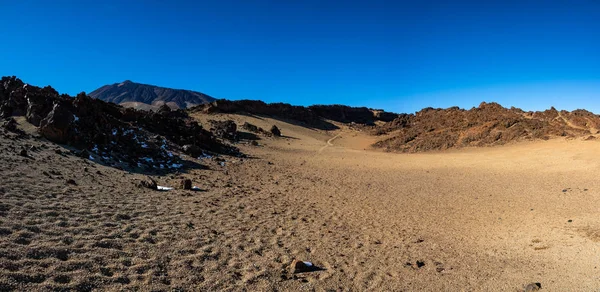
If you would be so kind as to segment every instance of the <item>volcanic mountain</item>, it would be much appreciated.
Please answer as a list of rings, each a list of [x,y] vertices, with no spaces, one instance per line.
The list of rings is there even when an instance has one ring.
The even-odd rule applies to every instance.
[[[191,107],[197,105],[207,103],[216,99],[203,93],[189,90],[175,89],[168,88],[151,85],[136,83],[128,80],[121,83],[117,83],[100,87],[89,94],[90,96],[104,101],[145,110],[151,110],[158,109],[161,105],[166,104],[174,109]]]

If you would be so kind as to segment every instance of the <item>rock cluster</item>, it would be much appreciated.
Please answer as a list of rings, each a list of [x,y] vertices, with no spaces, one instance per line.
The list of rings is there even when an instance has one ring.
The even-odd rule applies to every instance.
[[[277,126],[273,125],[269,131],[267,131],[262,128],[252,124],[245,122],[242,126],[243,129],[253,133],[259,134],[270,137],[273,136],[278,136],[278,137],[282,135],[280,130]]]
[[[217,137],[233,141],[237,140],[237,126],[235,122],[231,120],[222,121],[210,120],[210,122],[212,125],[211,132],[213,132]]]

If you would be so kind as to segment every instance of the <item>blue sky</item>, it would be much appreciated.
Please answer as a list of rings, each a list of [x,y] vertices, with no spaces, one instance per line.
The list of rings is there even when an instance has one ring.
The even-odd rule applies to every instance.
[[[0,0],[1,19],[0,75],[15,75],[33,85],[51,85],[61,92],[75,94],[81,91],[89,92],[102,85],[129,80],[168,87],[197,90],[216,97],[234,99],[244,98],[304,105],[333,103],[380,108],[398,112],[413,112],[424,107],[476,106],[482,101],[496,101],[505,106],[516,106],[528,110],[539,110],[554,106],[560,109],[586,108],[600,114],[600,1],[511,1],[279,1],[158,1],[148,0],[130,1]]]

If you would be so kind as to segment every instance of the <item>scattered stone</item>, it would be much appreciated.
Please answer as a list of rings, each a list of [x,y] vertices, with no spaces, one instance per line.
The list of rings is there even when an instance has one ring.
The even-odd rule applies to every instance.
[[[28,154],[28,153],[26,149],[22,149],[19,153],[19,155],[25,157],[29,157]]]
[[[68,179],[66,182],[66,184],[75,185],[77,185],[76,181],[73,179]]]
[[[186,190],[191,190],[192,188],[192,181],[189,179],[183,179],[180,184],[180,188]]]
[[[310,262],[297,260],[298,259],[294,259],[291,264],[290,267],[290,272],[294,274],[299,273],[310,272],[320,270],[315,265]]]
[[[275,125],[273,125],[270,130],[270,132],[275,136],[281,137],[279,136],[281,136],[281,132],[279,128]]]
[[[13,132],[17,132],[17,124],[16,120],[13,119],[15,118],[10,117],[12,118],[8,118],[2,122],[2,128],[6,129],[8,131]]]
[[[423,261],[417,260],[416,262],[417,268],[421,268],[421,267],[425,266],[425,262]]]
[[[572,220],[568,220],[568,223],[572,223],[574,221]]]
[[[139,187],[141,187],[148,188],[153,190],[157,190],[158,185],[157,185],[156,181],[151,178],[152,177],[148,177],[144,180],[143,180],[139,183]]]
[[[249,143],[253,146],[259,146],[259,143],[255,140],[253,140]]]
[[[262,130],[262,129],[254,125],[247,122],[245,122],[242,126],[242,128],[251,132],[258,133]]]
[[[541,283],[531,283],[527,285],[526,286],[524,291],[527,292],[537,291],[541,289],[542,288]]]

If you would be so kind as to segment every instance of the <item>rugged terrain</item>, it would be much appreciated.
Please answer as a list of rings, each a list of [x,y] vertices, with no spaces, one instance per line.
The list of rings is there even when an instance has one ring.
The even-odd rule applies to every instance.
[[[593,117],[584,112],[528,113],[487,104],[471,110],[424,110],[425,117],[409,117],[414,123],[398,126],[401,116],[388,122],[373,117],[372,125],[351,123],[343,106],[301,121],[251,110],[237,111],[209,110],[138,112],[80,96],[74,98],[58,95],[48,88],[9,85],[17,79],[3,79],[1,112],[10,117],[0,122],[0,284],[0,291],[130,290],[179,291],[245,290],[390,291],[531,291],[540,287],[548,291],[588,291],[600,288],[599,259],[600,225],[597,221],[600,187],[596,174],[600,169],[600,144],[595,138]],[[533,136],[495,147],[470,147],[412,154],[389,153],[375,146],[409,128],[425,129],[427,118],[450,112],[471,122],[445,120],[431,121],[434,131],[441,125],[451,133],[488,119],[476,114],[490,111],[503,113],[518,120],[506,130],[522,122],[525,134],[530,129],[524,119],[539,119],[566,133],[545,130],[546,136]],[[178,167],[164,167],[141,158],[151,154],[174,160]],[[62,110],[77,116],[64,125],[52,121]],[[188,131],[201,133],[209,144],[189,143]],[[303,272],[302,265],[290,267],[294,260],[311,262],[316,268]],[[100,118],[111,126],[95,128],[85,119]],[[318,118],[322,115],[345,117],[345,122]],[[118,163],[122,156],[137,157],[135,163]],[[96,155],[95,145],[110,147],[119,145]],[[53,141],[57,133],[66,136],[66,143]],[[111,131],[116,124],[123,128],[113,136]],[[86,104],[97,110],[86,115]],[[135,131],[136,139],[121,132]],[[431,133],[414,130],[419,136]]]
[[[174,89],[145,84],[135,83],[127,80],[123,82],[103,86],[91,92],[89,95],[104,101],[144,110],[156,110],[161,106],[166,104],[173,109],[186,108],[213,101],[214,98],[203,93],[189,90],[178,89]]]
[[[418,152],[475,146],[488,146],[501,145],[512,142],[531,140],[547,140],[554,137],[586,137],[593,139],[598,132],[600,124],[600,116],[584,110],[566,111],[559,111],[553,108],[540,112],[526,112],[517,108],[507,109],[496,103],[484,103],[478,107],[466,110],[456,107],[445,109],[426,108],[414,114],[402,114],[395,119],[372,130],[373,134],[386,134],[390,136],[377,142],[375,146],[389,151],[410,152]]]

